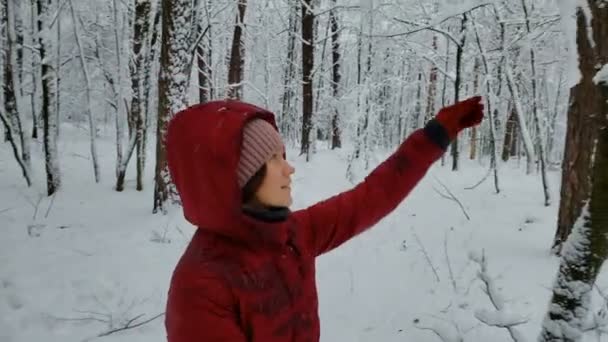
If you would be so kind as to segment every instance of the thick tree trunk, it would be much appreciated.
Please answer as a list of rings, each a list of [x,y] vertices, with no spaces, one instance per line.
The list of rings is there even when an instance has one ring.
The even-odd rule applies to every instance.
[[[568,120],[566,151],[564,157],[562,179],[562,193],[558,231],[556,237],[556,247],[560,247],[572,228],[572,233],[563,247],[562,258],[548,311],[544,321],[539,341],[554,341],[577,342],[582,340],[591,306],[592,291],[598,274],[608,254],[608,79],[602,80],[595,77],[600,67],[608,71],[608,9],[603,0],[587,0],[585,4],[577,4],[577,42],[579,67],[582,77],[577,85],[572,89]],[[585,11],[579,6],[586,6]]]
[[[226,97],[233,99],[242,99],[242,86],[244,70],[244,63],[245,53],[242,38],[245,13],[247,4],[246,0],[238,0],[238,12],[236,17],[230,57],[228,76],[228,89]]]
[[[135,11],[133,25],[133,34],[131,50],[131,57],[129,60],[129,69],[131,81],[132,96],[128,114],[131,129],[130,136],[130,141],[126,155],[124,155],[119,165],[116,187],[117,192],[124,190],[124,180],[128,164],[132,155],[133,150],[136,146],[140,147],[144,132],[143,102],[144,98],[143,86],[142,86],[145,56],[144,44],[148,35],[150,25],[149,20],[151,8],[150,0],[140,1],[135,0]],[[143,166],[141,162],[141,158],[137,158],[136,164],[137,168],[137,180],[136,189],[140,192],[143,188]],[[138,151],[139,154],[144,151]]]
[[[61,182],[59,170],[57,150],[57,136],[56,132],[57,118],[52,101],[54,94],[54,75],[52,72],[52,67],[48,62],[47,54],[49,53],[50,47],[43,34],[46,29],[46,17],[48,14],[49,6],[42,0],[37,0],[38,31],[39,41],[39,53],[41,62],[42,98],[41,112],[43,121],[43,140],[45,155],[45,162],[47,185],[47,195],[51,195],[55,193],[60,186]]]
[[[169,175],[166,154],[165,136],[168,124],[173,115],[184,108],[187,103],[186,99],[187,87],[186,77],[182,77],[189,68],[191,57],[188,51],[192,43],[189,38],[190,28],[180,23],[189,22],[192,14],[189,0],[162,0],[162,24],[160,65],[158,90],[159,94],[157,118],[157,133],[155,181],[153,212],[164,211],[168,200],[177,200],[176,193]]]
[[[462,60],[466,38],[466,34],[465,34],[467,22],[467,15],[463,13],[463,17],[461,21],[461,29],[460,33],[461,37],[459,44],[457,44],[456,61],[455,71],[456,75],[454,89],[454,104],[460,100],[460,87],[462,80],[462,74],[461,70],[462,66]],[[452,142],[451,146],[452,164],[452,171],[457,171],[459,168],[459,141],[457,136]]]
[[[310,144],[310,137],[312,125],[313,107],[313,81],[312,70],[314,66],[314,13],[312,13],[312,0],[302,0],[302,83],[303,95],[302,112],[303,116],[302,121],[302,130],[300,155],[306,155],[308,161]]]

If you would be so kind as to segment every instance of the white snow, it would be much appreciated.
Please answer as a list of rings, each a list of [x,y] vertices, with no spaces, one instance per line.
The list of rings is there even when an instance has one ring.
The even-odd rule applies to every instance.
[[[473,190],[465,190],[488,172],[486,166],[464,161],[460,172],[452,172],[437,163],[405,202],[375,227],[317,261],[322,341],[436,342],[441,335],[445,341],[513,341],[507,330],[480,323],[478,316],[494,323],[513,322],[525,316],[529,322],[517,326],[517,333],[527,340],[536,340],[545,314],[559,260],[549,252],[555,229],[557,203],[544,208],[537,175],[525,176],[524,163],[518,168],[517,161],[501,167],[502,192],[495,196],[490,178]],[[42,147],[34,144],[32,156],[35,186],[27,189],[7,144],[0,144],[0,342],[59,342],[102,341],[157,342],[166,341],[162,316],[144,325],[101,338],[96,337],[135,318],[134,325],[163,313],[171,272],[194,230],[175,208],[166,215],[152,215],[153,151],[149,151],[145,192],[134,191],[134,163],[130,164],[124,193],[112,191],[114,181],[115,143],[111,134],[99,136],[98,142],[101,183],[95,185],[90,169],[87,131],[64,124],[60,143],[64,188],[53,198],[45,198]],[[336,152],[324,150],[325,143],[319,143],[319,153],[307,164],[292,150],[287,153],[297,170],[294,176],[294,210],[351,187],[345,176],[348,150]],[[508,311],[495,311],[478,276],[479,267],[468,255],[480,255],[482,250],[491,262],[487,270]],[[439,186],[434,177],[441,180],[464,205],[472,219],[468,221],[457,204],[440,196],[432,189]],[[552,170],[548,176],[554,188],[559,189],[560,172]],[[603,272],[598,287],[606,287],[606,278]],[[387,153],[374,156],[373,164],[385,157]],[[367,173],[357,170],[355,177],[360,179]]]
[[[601,85],[608,86],[608,64],[604,64],[601,69],[597,72],[593,79],[593,82],[598,85]]]

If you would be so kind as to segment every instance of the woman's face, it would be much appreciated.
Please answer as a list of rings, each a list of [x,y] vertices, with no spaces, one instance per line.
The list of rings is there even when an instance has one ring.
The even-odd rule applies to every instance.
[[[263,180],[256,193],[256,199],[263,205],[277,207],[288,207],[292,204],[291,189],[291,176],[296,170],[283,158],[284,150],[282,149],[275,151],[270,160],[266,161],[266,172]]]

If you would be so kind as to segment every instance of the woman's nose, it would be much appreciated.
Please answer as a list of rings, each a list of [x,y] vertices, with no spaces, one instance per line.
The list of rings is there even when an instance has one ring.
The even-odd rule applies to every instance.
[[[285,171],[288,174],[286,175],[290,175],[294,173],[295,173],[295,169],[289,162],[285,161],[286,166]]]

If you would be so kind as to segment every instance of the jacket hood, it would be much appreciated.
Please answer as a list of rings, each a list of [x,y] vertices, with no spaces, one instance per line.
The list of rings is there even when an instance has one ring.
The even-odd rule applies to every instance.
[[[237,180],[237,167],[240,156],[243,128],[248,121],[257,118],[266,120],[277,130],[273,113],[251,104],[233,100],[222,100],[195,105],[178,112],[169,123],[166,141],[168,165],[171,178],[179,194],[185,217],[190,223],[203,230],[248,244],[270,241],[280,243],[286,239],[286,232],[278,227],[283,223],[269,223],[257,221],[243,213],[241,193]]]

